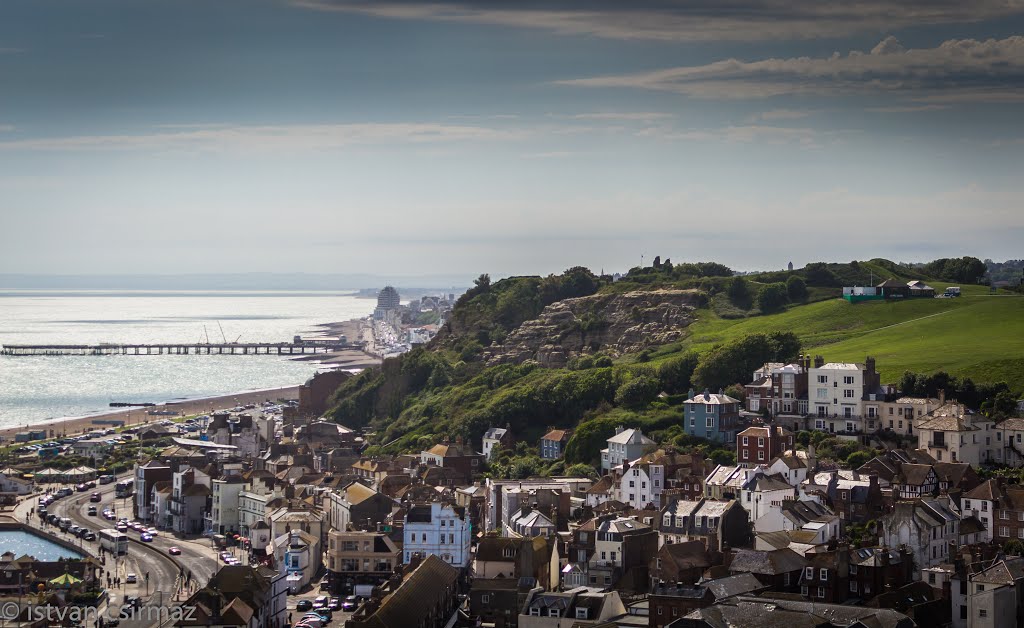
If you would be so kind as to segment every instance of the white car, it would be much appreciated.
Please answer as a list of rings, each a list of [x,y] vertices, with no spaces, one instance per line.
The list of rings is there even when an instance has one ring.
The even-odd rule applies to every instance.
[[[137,583],[138,579],[137,580],[137,576],[135,573],[131,573],[129,572],[126,576],[126,583],[130,584]]]

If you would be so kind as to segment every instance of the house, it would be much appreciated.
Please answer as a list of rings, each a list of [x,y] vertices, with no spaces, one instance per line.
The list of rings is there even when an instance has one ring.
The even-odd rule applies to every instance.
[[[492,626],[496,628],[515,628],[518,624],[518,617],[526,595],[533,587],[525,583],[520,583],[518,579],[510,577],[505,578],[475,579],[469,592],[469,614],[471,618],[479,618],[482,625]]]
[[[653,586],[649,596],[649,627],[654,628],[662,628],[670,624],[678,625],[677,621],[695,610],[715,605],[735,596],[755,593],[768,589],[751,574],[741,573],[734,575],[705,581],[700,584],[692,585],[669,581]]]
[[[245,480],[239,475],[232,475],[211,480],[211,510],[210,514],[211,528],[215,534],[233,534],[239,532],[239,495],[245,487]]]
[[[751,466],[758,464],[764,464],[782,455],[786,451],[794,448],[794,434],[779,425],[756,425],[747,428],[736,435],[736,442],[737,460],[740,465]]]
[[[975,466],[996,461],[995,452],[1004,449],[993,442],[995,434],[994,423],[991,419],[974,413],[961,404],[954,402],[945,402],[916,423],[920,448],[924,450],[937,461],[964,462]]]
[[[460,484],[470,484],[474,475],[478,474],[482,465],[482,455],[472,451],[464,445],[461,438],[457,438],[455,442],[445,441],[420,454],[420,463],[424,465],[431,465],[454,470],[460,479]]]
[[[638,591],[646,590],[649,582],[647,567],[650,559],[657,551],[659,543],[659,535],[651,526],[637,520],[624,517],[607,517],[599,519],[595,527],[595,537],[594,552],[590,558],[586,570],[590,579],[590,586],[605,587],[615,586],[620,589]]]
[[[590,591],[584,587],[578,587],[564,592],[546,592],[539,588],[531,590],[525,600],[518,619],[518,628],[561,628],[570,626],[582,628],[588,626],[607,626],[610,619],[621,617],[626,614],[626,609],[618,593],[614,591],[597,593]]]
[[[800,581],[804,568],[810,564],[806,559],[789,548],[765,551],[747,549],[741,549],[736,551],[729,566],[729,573],[734,575],[740,573],[749,573],[755,576],[761,584],[779,592],[794,592],[799,591]]]
[[[198,534],[204,532],[211,494],[210,484],[211,480],[210,476],[195,468],[188,467],[172,474],[172,490],[169,505],[170,522],[160,522],[181,534]]]
[[[789,364],[775,363],[767,363],[753,373],[752,383],[745,385],[746,401],[746,410],[756,413],[767,413],[772,416],[786,415],[799,416],[807,413],[808,370],[810,363],[810,357],[801,355],[797,362]]]
[[[892,494],[894,499],[916,499],[937,494],[939,487],[939,478],[932,465],[907,463],[899,466],[898,470],[892,480]]]
[[[484,458],[489,462],[492,458],[495,447],[499,447],[505,449],[511,449],[515,443],[510,429],[507,425],[505,428],[489,428],[482,438],[482,451]]]
[[[967,597],[965,610],[970,628],[1000,628],[1004,626],[1024,625],[1024,558],[1017,556],[1004,558],[978,572],[969,576]]]
[[[660,583],[679,583],[691,585],[697,582],[701,577],[706,569],[716,564],[716,558],[720,561],[720,553],[710,551],[702,540],[698,540],[675,543],[667,543],[661,546],[657,553],[651,560],[648,566],[652,592]]]
[[[327,491],[324,502],[325,508],[328,515],[328,523],[330,527],[339,530],[347,530],[350,525],[356,529],[369,530],[384,522],[396,506],[394,500],[357,481],[352,481],[339,490]]]
[[[386,533],[380,532],[330,530],[328,537],[326,566],[328,571],[330,591],[337,595],[346,595],[351,593],[356,585],[376,585],[390,577],[401,563],[402,552]]]
[[[296,530],[305,532],[320,540],[320,550],[327,538],[326,514],[318,508],[310,508],[304,504],[292,502],[293,504],[285,503],[267,514],[267,523],[270,529],[271,538],[276,539],[291,531]]]
[[[469,522],[464,508],[436,502],[428,504],[416,504],[409,507],[405,515],[403,533],[403,550],[406,564],[410,563],[415,556],[424,557],[430,555],[436,556],[446,563],[460,569],[469,567],[471,534]]]
[[[958,546],[960,539],[960,514],[947,496],[941,496],[909,502],[897,502],[893,511],[881,517],[879,537],[880,543],[889,547],[907,546],[914,552],[914,564],[919,568],[934,566],[951,560],[950,548]]]
[[[639,510],[651,505],[656,508],[660,506],[663,491],[691,492],[698,497],[702,495],[701,482],[705,474],[705,462],[699,455],[683,454],[670,447],[648,453],[633,461],[623,463],[621,474],[611,476],[616,478],[617,486],[613,487],[609,498],[619,500]],[[599,489],[594,486],[588,492],[588,501],[599,501]]]
[[[828,628],[841,626],[883,628],[912,628],[917,625],[912,619],[894,610],[800,601],[771,597],[763,594],[757,597],[740,596],[726,600],[712,606],[696,610],[674,624],[671,628],[728,628],[759,625],[767,608],[771,609],[772,625],[790,628]]]
[[[1024,465],[1024,418],[1009,418],[994,426],[996,434],[996,447],[1001,450],[1001,455],[996,455],[996,461],[1010,466],[1017,467]]]
[[[910,288],[908,284],[899,281],[893,278],[889,278],[876,286],[878,290],[879,295],[886,299],[900,299],[910,297]]]
[[[694,395],[691,389],[688,399],[684,403],[684,429],[689,435],[707,439],[722,444],[735,442],[739,421],[740,401],[721,393],[713,394],[706,390],[702,394]]]
[[[813,534],[803,540],[809,544],[817,544],[826,543],[839,536],[840,521],[838,515],[821,503],[809,500],[789,499],[765,509],[754,522],[754,530],[758,533],[769,533],[777,531],[807,531]]]
[[[922,398],[916,397],[901,396],[892,401],[883,401],[873,405],[869,408],[866,427],[867,431],[888,430],[903,435],[913,434],[915,422],[922,420],[931,412],[942,405],[939,399],[927,397]],[[877,406],[877,410],[871,410]]]
[[[702,540],[711,550],[720,550],[724,547],[739,547],[747,544],[750,539],[750,526],[747,513],[736,500],[714,501],[704,498],[694,501],[677,499],[669,497],[658,513],[659,529],[666,543],[678,543],[693,540]]]
[[[531,538],[539,536],[544,537],[553,536],[557,531],[557,527],[554,521],[539,511],[530,507],[524,506],[519,514],[511,518],[508,525],[510,532],[521,537],[527,537]]]
[[[780,476],[773,476],[758,474],[751,477],[740,489],[738,497],[740,504],[747,512],[751,522],[756,522],[767,513],[770,508],[781,508],[784,502],[795,500],[798,491]]]
[[[865,547],[848,549],[849,580],[848,587],[851,597],[868,600],[881,593],[897,590],[913,581],[915,573],[912,551],[908,548]]]
[[[982,541],[995,541],[1002,545],[1012,538],[1024,541],[1024,487],[1002,484],[998,479],[990,479],[971,490],[964,493],[961,497],[961,512],[964,517],[972,516],[978,519],[984,528],[980,534]]]
[[[848,548],[844,545],[832,550],[808,553],[804,556],[808,563],[804,568],[800,578],[800,593],[814,602],[833,603],[837,604],[845,602],[850,597],[849,578],[849,563]]]
[[[273,539],[267,552],[274,557],[274,563],[280,571],[284,571],[286,575],[286,582],[290,593],[295,594],[309,584],[314,576],[319,572],[322,562],[323,552],[319,537],[310,534],[301,530],[291,530]]]
[[[601,471],[605,473],[625,462],[638,459],[655,445],[654,441],[646,436],[638,429],[628,429],[618,426],[615,430],[615,434],[607,440],[607,448],[601,450]]]
[[[449,625],[453,625],[459,604],[458,595],[458,569],[434,555],[426,555],[423,560],[406,572],[400,583],[381,600],[372,599],[360,607],[345,623],[346,628],[442,628]]]
[[[248,458],[257,457],[260,453],[263,443],[258,425],[250,414],[233,415],[227,412],[215,412],[206,430],[207,439],[214,444],[238,447],[236,453],[240,456]]]
[[[875,368],[875,359],[867,356],[864,363],[825,363],[821,356],[816,356],[808,374],[808,402],[810,413],[814,418],[814,429],[834,433],[856,434],[862,432],[865,403],[880,386],[880,377]]]
[[[541,438],[539,446],[541,459],[549,460],[561,458],[564,454],[565,448],[572,435],[572,430],[550,428],[548,432]]]
[[[539,502],[545,498],[543,491],[549,491],[550,499],[560,501],[559,509],[567,514],[571,497],[585,498],[585,491],[595,483],[592,479],[585,477],[550,477],[552,478],[510,479],[498,479],[488,478],[484,485],[484,496],[485,512],[483,528],[488,531],[502,529],[512,514],[518,511],[524,503]]]
[[[287,624],[287,589],[283,572],[275,571],[264,566],[256,568],[240,565],[224,565],[218,570],[204,587],[193,593],[182,605],[193,610],[175,623],[176,626],[225,626],[252,628],[281,628]]]
[[[907,286],[909,290],[909,296],[913,298],[921,297],[922,298],[931,298],[935,296],[935,289],[923,281],[921,280],[913,280],[907,283]]]
[[[143,464],[136,465],[134,482],[135,496],[133,504],[135,518],[140,521],[145,522],[153,521],[151,505],[153,485],[162,481],[170,482],[172,478],[172,469],[168,464],[155,460],[151,460]]]

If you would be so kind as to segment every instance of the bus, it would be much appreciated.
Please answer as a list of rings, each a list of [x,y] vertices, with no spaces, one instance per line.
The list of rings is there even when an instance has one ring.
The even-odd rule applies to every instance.
[[[99,531],[98,538],[100,546],[105,550],[115,555],[120,555],[127,554],[128,550],[128,535],[113,529],[104,529]]]
[[[130,479],[124,480],[117,483],[115,489],[115,496],[119,498],[130,497],[133,493],[134,481]]]

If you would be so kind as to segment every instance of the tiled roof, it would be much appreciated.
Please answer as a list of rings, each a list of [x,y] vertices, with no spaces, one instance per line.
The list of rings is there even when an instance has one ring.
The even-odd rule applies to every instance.
[[[655,444],[653,440],[644,435],[639,429],[626,429],[606,440],[608,443],[623,444],[640,444],[644,445]]]
[[[404,628],[421,625],[425,617],[440,605],[440,601],[449,595],[454,596],[458,577],[458,570],[431,553],[423,561],[402,583],[393,593],[385,597],[376,612],[366,620],[364,625],[370,628]]]
[[[740,403],[738,400],[724,394],[700,393],[689,399],[684,403],[692,403],[709,405],[728,404],[736,404]]]
[[[558,442],[562,442],[563,440],[567,440],[571,432],[568,430],[555,429],[550,431],[541,438],[544,440]]]
[[[731,572],[745,572],[764,575],[776,575],[800,570],[807,565],[807,561],[791,549],[784,548],[779,550],[764,551],[741,549],[736,552],[729,567]]]

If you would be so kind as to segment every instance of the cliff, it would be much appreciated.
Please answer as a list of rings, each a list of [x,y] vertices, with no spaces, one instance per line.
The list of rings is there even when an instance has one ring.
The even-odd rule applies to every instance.
[[[503,343],[484,349],[486,364],[518,363],[531,359],[546,367],[563,367],[573,357],[600,352],[613,357],[678,340],[683,336],[685,328],[694,321],[694,309],[705,304],[707,296],[698,290],[665,289],[646,291],[636,291],[619,294],[601,294],[561,300],[545,307],[536,318],[524,322],[507,336]]]

